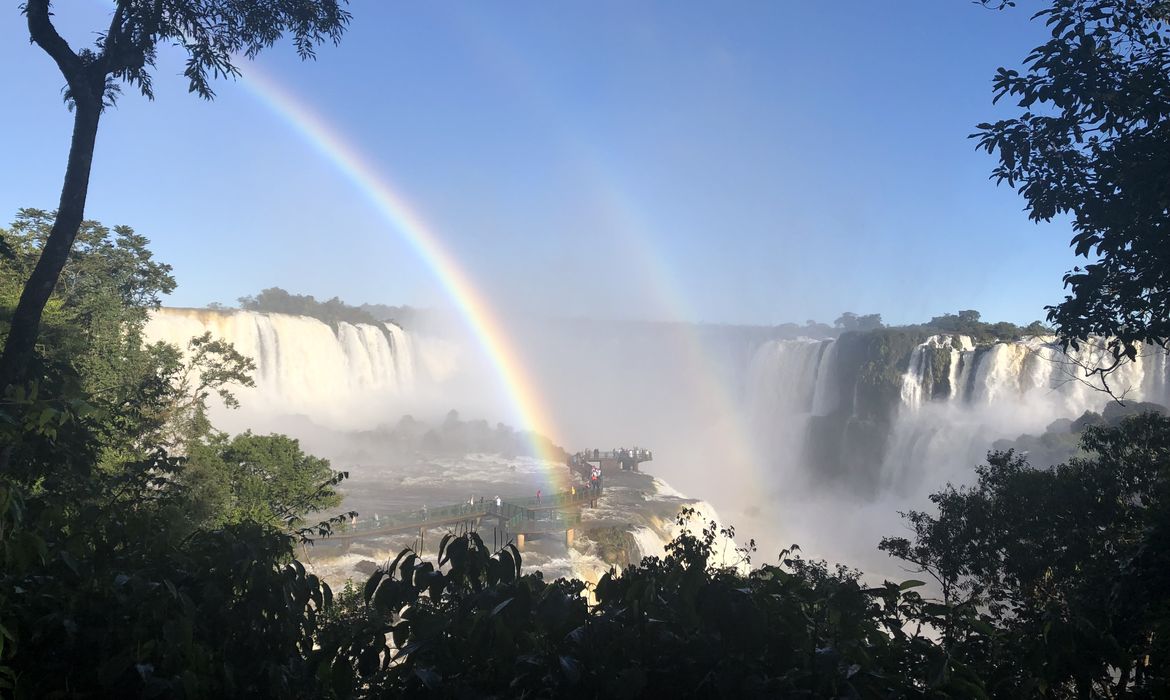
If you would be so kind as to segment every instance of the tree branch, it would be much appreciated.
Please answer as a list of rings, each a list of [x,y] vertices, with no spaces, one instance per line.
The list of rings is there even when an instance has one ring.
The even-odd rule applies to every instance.
[[[28,0],[24,7],[31,40],[39,46],[54,60],[74,91],[77,91],[73,81],[81,81],[84,76],[85,66],[82,60],[71,48],[66,40],[59,35],[52,23],[49,10],[50,0]]]
[[[142,69],[146,62],[146,54],[143,48],[131,42],[127,43],[128,38],[125,28],[125,14],[129,0],[119,0],[108,30],[102,45],[102,52],[95,66],[96,70],[104,77],[108,75],[119,75],[126,71],[136,71]]]

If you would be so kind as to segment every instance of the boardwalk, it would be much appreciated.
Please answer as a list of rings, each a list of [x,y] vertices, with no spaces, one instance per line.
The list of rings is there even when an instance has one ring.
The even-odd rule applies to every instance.
[[[511,499],[497,503],[495,499],[485,499],[431,508],[427,506],[412,510],[363,518],[336,528],[331,537],[337,541],[399,534],[416,533],[421,538],[427,530],[462,526],[479,530],[492,526],[498,539],[513,537],[522,546],[526,536],[564,532],[567,543],[571,544],[574,530],[582,521],[581,508],[595,501],[601,494],[602,474],[614,470],[637,471],[639,463],[653,460],[653,452],[642,448],[607,450],[584,450],[570,457],[565,466],[581,475],[593,488],[584,486],[538,498]]]
[[[486,520],[507,533],[519,535],[552,533],[569,529],[581,521],[579,509],[600,495],[600,490],[581,488],[542,497],[503,501],[498,507],[494,499],[481,499],[475,502],[423,508],[359,519],[334,530],[332,539],[351,539],[417,532],[433,529],[467,524],[478,528]]]
[[[601,474],[612,473],[616,471],[638,471],[641,463],[653,460],[653,451],[641,448],[620,449],[605,451],[596,449],[590,450],[584,450],[570,456],[567,465],[571,470],[581,475],[587,480],[596,469]]]

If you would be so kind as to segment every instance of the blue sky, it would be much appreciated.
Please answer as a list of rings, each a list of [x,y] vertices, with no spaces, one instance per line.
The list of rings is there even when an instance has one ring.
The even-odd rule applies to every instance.
[[[785,1],[724,3],[607,1],[394,3],[354,0],[352,25],[340,47],[323,47],[316,62],[301,64],[286,44],[260,57],[260,68],[331,123],[409,197],[496,306],[539,314],[766,324],[834,319],[841,311],[880,312],[888,322],[914,322],[961,308],[979,308],[987,318],[1029,322],[1062,297],[1060,276],[1073,265],[1067,224],[1030,224],[1017,194],[986,179],[995,162],[966,139],[976,123],[1011,112],[991,105],[990,79],[997,65],[1015,65],[1044,36],[1026,6],[1007,12],[989,12],[963,0],[909,0],[897,3]],[[413,250],[346,179],[243,82],[219,82],[214,103],[187,96],[177,52],[161,55],[153,104],[128,91],[102,121],[88,210],[90,218],[131,225],[151,239],[157,257],[173,265],[180,287],[168,303],[185,306],[228,301],[271,285],[346,301],[445,306],[445,293]],[[8,220],[20,206],[56,206],[71,121],[60,99],[63,81],[46,55],[28,43],[23,18],[12,2],[0,17],[0,63],[11,67],[0,81],[9,97],[0,138],[0,220]],[[102,26],[107,10],[99,0],[56,2],[57,21],[76,47]]]

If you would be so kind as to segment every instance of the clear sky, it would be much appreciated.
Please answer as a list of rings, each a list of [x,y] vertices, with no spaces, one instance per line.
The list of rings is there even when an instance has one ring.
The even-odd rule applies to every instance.
[[[497,307],[541,314],[770,324],[834,319],[841,311],[878,312],[889,322],[914,322],[961,308],[979,308],[986,318],[1028,322],[1062,297],[1060,277],[1073,263],[1067,224],[1037,226],[1026,220],[1021,197],[987,179],[995,161],[966,138],[976,123],[1011,113],[991,105],[990,80],[997,65],[1016,65],[1043,36],[1026,0],[1015,11],[991,12],[963,0],[850,1],[630,2],[621,0],[409,3],[353,0],[353,24],[339,47],[323,47],[316,62],[301,64],[287,44],[263,53],[257,66],[336,128],[414,204]],[[161,56],[153,104],[128,90],[102,121],[88,209],[90,218],[131,225],[151,239],[157,257],[173,265],[180,286],[169,305],[227,302],[270,286],[353,302],[445,306],[443,290],[415,252],[342,175],[261,99],[247,80],[217,82],[218,99],[209,103],[187,94],[178,54],[170,49]],[[62,79],[47,56],[31,44],[15,2],[0,15],[0,56],[6,100],[0,136],[0,221],[24,206],[55,207],[69,138],[70,117],[61,100]],[[101,0],[58,0],[55,17],[74,46],[88,42],[109,12]]]

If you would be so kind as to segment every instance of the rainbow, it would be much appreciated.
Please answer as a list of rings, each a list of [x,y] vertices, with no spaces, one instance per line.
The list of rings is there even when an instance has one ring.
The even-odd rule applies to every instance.
[[[560,434],[554,425],[550,413],[524,367],[503,326],[485,298],[436,233],[386,176],[364,159],[349,142],[310,108],[252,64],[241,82],[274,113],[288,124],[357,188],[377,211],[408,243],[432,272],[454,304],[497,373],[523,429],[529,432],[533,453],[546,462],[550,493],[568,488],[569,472],[538,435],[555,442]]]
[[[610,171],[603,168],[600,159],[584,151],[578,161],[593,190],[594,200],[611,227],[622,233],[633,254],[641,261],[645,276],[660,308],[667,310],[678,351],[692,369],[688,375],[696,395],[713,407],[723,421],[717,426],[722,432],[718,457],[724,468],[733,467],[729,474],[749,474],[750,478],[739,480],[748,503],[757,498],[760,484],[765,483],[765,462],[757,450],[756,442],[744,420],[743,408],[726,385],[711,368],[717,365],[706,349],[701,334],[701,324],[692,321],[696,316],[681,283],[663,254],[654,244],[654,231],[643,211],[628,194],[628,190],[616,186],[618,178],[601,175]],[[686,461],[686,455],[671,455],[669,446],[664,446],[657,451],[673,456],[672,463]]]
[[[643,269],[643,278],[659,308],[671,324],[680,354],[694,370],[688,374],[696,396],[707,402],[724,418],[719,459],[731,461],[749,473],[742,486],[756,499],[759,484],[766,483],[768,469],[743,415],[743,407],[712,369],[716,364],[704,346],[694,311],[684,287],[669,264],[664,247],[657,242],[652,220],[621,180],[621,169],[609,166],[599,150],[580,140],[572,130],[559,133],[563,147],[574,159],[582,180],[590,191],[597,210],[603,215],[612,229],[619,233]],[[524,97],[530,110],[542,115],[550,125],[572,124],[574,115],[561,112],[547,97],[552,91],[540,83],[531,67],[540,61],[521,55],[514,44],[502,41],[481,22],[461,21],[457,25],[468,45],[476,49],[479,62],[494,68],[495,74],[509,83],[514,92]],[[669,456],[673,465],[685,464],[693,457],[688,454],[671,454],[672,445],[660,445],[657,452]],[[456,21],[464,17],[459,13],[454,13]]]

